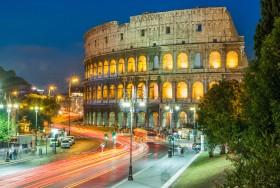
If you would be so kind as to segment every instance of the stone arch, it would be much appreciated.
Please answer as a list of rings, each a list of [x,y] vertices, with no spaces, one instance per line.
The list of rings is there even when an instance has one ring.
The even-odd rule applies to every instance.
[[[164,55],[163,58],[163,70],[172,70],[173,68],[173,59],[171,54],[169,53],[168,53]]]
[[[216,69],[221,67],[221,60],[220,53],[216,51],[214,51],[210,53],[209,58],[209,64],[210,68],[214,69],[212,68]]]
[[[226,62],[226,67],[229,68],[237,68],[238,66],[238,54],[234,51],[230,51],[227,53]]]
[[[177,91],[176,98],[179,99],[186,99],[188,97],[188,93],[187,84],[184,82],[179,82],[177,85]]]
[[[177,65],[178,69],[185,69],[189,68],[189,66],[188,57],[186,53],[180,53],[177,58]]]
[[[92,98],[93,100],[97,99],[96,95],[97,97],[97,91],[95,86],[93,86],[92,93]]]
[[[165,99],[172,99],[172,84],[169,82],[165,82],[163,85],[162,94],[162,98]]]
[[[93,75],[93,76],[97,76],[98,67],[96,62],[95,64],[94,62]]]
[[[129,71],[126,71],[130,73],[135,72],[135,59],[132,57],[131,56],[128,60],[128,69],[127,70]]]
[[[138,59],[138,72],[146,72],[146,71],[147,67],[146,69],[147,64],[146,61],[146,57],[144,56],[140,56]]]
[[[115,86],[114,85],[110,85],[109,94],[109,98],[111,99],[115,99]]]
[[[115,125],[115,113],[114,112],[110,112],[109,117],[109,125],[110,127],[114,127]]]
[[[97,115],[97,125],[100,126],[101,124],[101,112],[98,112]]]
[[[153,66],[153,70],[159,70],[159,58],[160,57],[156,56],[154,58]]]
[[[122,112],[118,112],[117,117],[118,115],[118,120],[117,124],[119,128],[121,128],[125,126],[123,122],[124,120],[123,121],[124,113]]]
[[[149,119],[149,127],[156,128],[158,129],[159,127],[158,117],[158,113],[156,112],[154,112],[150,114]]]
[[[139,83],[137,87],[137,98],[139,99],[143,99],[145,96],[145,84],[143,83]]]
[[[120,74],[124,74],[125,72],[125,62],[123,58],[121,58],[120,60],[119,58],[118,67],[118,73]]]
[[[122,84],[119,84],[118,87],[118,99],[122,99],[123,98],[124,88]]]
[[[179,121],[180,127],[186,127],[186,126],[188,122],[188,120],[187,113],[183,111],[182,110],[179,114]]]
[[[116,62],[113,58],[110,63],[110,74],[112,75],[116,74]]]
[[[104,126],[108,125],[108,113],[107,112],[103,112],[103,120],[102,125]]]
[[[103,99],[106,99],[104,100],[108,99],[108,89],[107,85],[104,85],[103,88],[103,92],[102,93]]]
[[[109,71],[109,65],[107,60],[105,60],[104,63],[104,68],[103,66],[104,74],[104,75],[108,75]]]
[[[128,98],[132,99],[134,92],[133,94],[134,86],[133,84],[128,84],[127,87],[127,93],[126,93]]]
[[[144,112],[139,112],[137,115],[137,120],[138,118],[137,125],[139,127],[145,127],[146,115],[146,113]]]
[[[99,62],[98,65],[98,76],[101,76],[102,75],[102,71],[103,67],[102,62]]]
[[[203,97],[204,91],[203,93],[204,89],[203,84],[200,82],[195,82],[192,87],[192,98],[195,99],[199,100],[200,99]]]
[[[197,69],[202,68],[201,55],[200,53],[196,53],[195,55],[194,62],[194,68]]]
[[[102,95],[102,91],[101,86],[98,86],[97,89],[97,99],[100,100],[101,100]]]
[[[154,82],[150,84],[149,93],[149,98],[152,99],[157,99],[159,95],[158,87],[157,83],[154,83]]]

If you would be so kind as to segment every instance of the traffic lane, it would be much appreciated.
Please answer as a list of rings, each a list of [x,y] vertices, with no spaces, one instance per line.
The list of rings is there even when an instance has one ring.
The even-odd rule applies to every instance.
[[[128,178],[129,169],[129,165],[124,165],[120,167],[119,167],[114,170],[102,175],[92,179],[79,185],[74,186],[80,188],[89,187],[111,187],[115,184],[119,183],[121,181]],[[148,167],[154,164],[158,161],[165,157],[169,148],[170,147],[166,145],[162,145],[151,143],[147,143],[149,148],[149,150],[145,155],[138,159],[133,158],[132,168],[133,174],[135,174]]]
[[[0,171],[0,177],[12,174],[26,170],[30,168],[57,161],[77,156],[81,154],[90,153],[94,152],[95,151],[99,151],[100,140],[89,138],[77,137],[76,142],[75,144],[70,147],[72,148],[66,149],[65,149],[58,147],[58,152],[57,154],[53,154],[53,147],[49,147],[49,144],[47,149],[48,153],[48,156],[44,155],[41,157],[36,157],[29,160],[21,161],[17,163],[14,163],[9,165],[1,166]],[[42,149],[45,150],[45,146],[42,146]]]

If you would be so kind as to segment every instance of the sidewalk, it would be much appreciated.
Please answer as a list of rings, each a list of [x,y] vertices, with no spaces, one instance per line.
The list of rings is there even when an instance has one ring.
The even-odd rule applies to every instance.
[[[185,171],[188,167],[200,154],[201,153],[195,154],[195,151],[187,151],[183,156],[179,156],[175,154],[172,158],[168,158],[167,155],[164,157],[159,161],[153,165],[150,166],[134,174],[133,175],[133,181],[129,181],[126,179],[112,186],[112,188],[132,188],[130,187],[139,188],[152,188],[150,187],[159,188],[167,188]]]
[[[19,149],[18,148],[18,153],[15,155],[13,154],[9,162],[6,162],[7,154],[7,148],[0,148],[0,166],[3,165],[7,165],[16,163],[33,159],[37,159],[41,157],[43,157],[50,156],[54,154],[53,147],[51,147],[48,145],[46,149],[46,145],[42,144],[40,145],[38,145],[36,151],[32,151],[31,148]],[[56,153],[61,153],[62,151],[60,147],[56,147]],[[12,153],[14,152],[10,152]]]

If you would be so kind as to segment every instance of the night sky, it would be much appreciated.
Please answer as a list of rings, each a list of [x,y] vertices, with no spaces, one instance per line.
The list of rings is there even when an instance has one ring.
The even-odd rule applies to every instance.
[[[245,37],[245,50],[249,59],[255,56],[253,49],[254,43],[253,38],[256,26],[260,18],[260,0],[99,0],[101,1],[90,0],[0,0],[0,66],[7,70],[13,69],[18,76],[22,77],[27,81],[33,85],[46,90],[48,85],[54,84],[58,87],[57,92],[61,93],[67,90],[67,80],[70,76],[77,75],[83,80],[83,73],[84,43],[83,37],[86,31],[95,26],[105,22],[114,20],[120,23],[129,22],[129,17],[141,14],[145,12],[161,12],[174,10],[188,9],[198,7],[212,7],[225,6],[231,15],[239,35]]]

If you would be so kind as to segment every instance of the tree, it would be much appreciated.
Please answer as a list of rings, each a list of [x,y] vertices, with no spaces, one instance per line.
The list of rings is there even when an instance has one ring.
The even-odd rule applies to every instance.
[[[261,8],[262,18],[259,22],[257,26],[256,31],[254,38],[255,42],[255,47],[254,45],[256,55],[259,59],[261,55],[262,42],[263,42],[266,35],[270,34],[274,27],[273,22],[274,24],[275,18],[280,16],[280,1],[278,0],[261,0]]]
[[[237,149],[238,155],[233,159],[233,163],[236,168],[232,173],[229,173],[226,184],[226,187],[238,186],[241,187],[280,187],[280,113],[280,57],[280,18],[275,18],[274,30],[265,38],[262,44],[261,53],[261,57],[259,60],[258,70],[253,72],[249,70],[245,77],[244,87],[245,95],[243,102],[244,109],[243,114],[244,118],[243,123],[247,126],[240,136],[239,148]]]
[[[226,142],[230,144],[236,139],[235,137],[242,129],[239,123],[240,121],[241,108],[240,99],[242,90],[241,85],[238,81],[234,80],[226,81],[228,80],[223,80],[218,83],[212,87],[205,95],[199,105],[199,110],[198,112],[199,116],[198,122],[203,132],[206,136],[210,147],[210,151],[209,155],[212,156],[212,149],[218,144],[222,144],[223,147]],[[224,153],[224,146],[221,153]]]

